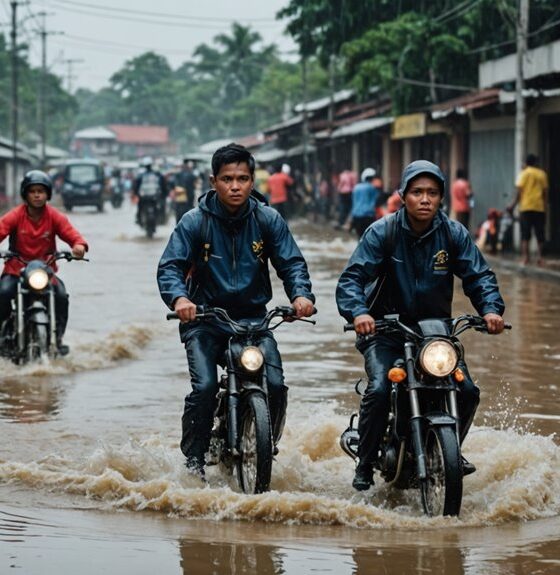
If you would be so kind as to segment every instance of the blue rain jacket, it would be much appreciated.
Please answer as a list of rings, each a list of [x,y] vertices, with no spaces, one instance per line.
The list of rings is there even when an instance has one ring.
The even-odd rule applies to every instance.
[[[232,217],[219,201],[215,191],[211,190],[200,198],[199,205],[185,214],[174,229],[159,263],[157,274],[158,285],[162,299],[171,310],[177,298],[184,296],[197,305],[206,305],[224,308],[236,319],[263,316],[266,312],[266,305],[272,297],[272,291],[267,261],[270,260],[283,284],[287,296],[291,303],[299,295],[315,301],[306,263],[286,223],[277,211],[250,197],[242,213]],[[202,237],[203,211],[207,216],[207,237]],[[255,210],[261,210],[259,221],[255,215]],[[207,251],[203,245],[206,241],[210,244]],[[207,254],[208,262],[203,262]]]
[[[492,312],[502,315],[505,308],[497,283],[495,275],[465,228],[457,222],[451,220],[440,210],[436,215],[430,228],[421,236],[417,236],[410,228],[405,211],[402,207],[396,215],[397,221],[394,250],[389,260],[386,256],[386,217],[378,220],[365,232],[338,281],[336,296],[339,313],[350,323],[358,315],[370,313],[376,320],[389,313],[398,313],[404,322],[413,323],[421,319],[451,317],[454,275],[461,279],[464,292],[480,316]],[[370,311],[366,304],[366,288],[383,270],[387,269],[385,282],[378,299]]]
[[[375,207],[378,194],[378,189],[368,182],[361,182],[354,187],[352,194],[352,208],[351,213],[352,217],[375,217]]]

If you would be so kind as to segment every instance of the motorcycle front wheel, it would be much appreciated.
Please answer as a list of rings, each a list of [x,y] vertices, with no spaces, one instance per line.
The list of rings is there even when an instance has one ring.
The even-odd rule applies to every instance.
[[[148,238],[152,238],[154,236],[156,228],[156,216],[154,212],[153,211],[149,211],[146,215],[146,234]]]
[[[421,484],[422,505],[426,514],[430,516],[439,516],[443,515],[458,516],[461,509],[463,481],[462,467],[460,449],[454,429],[442,426],[429,428],[426,433],[425,450],[428,476]]]
[[[27,361],[30,362],[39,360],[42,356],[46,356],[48,352],[48,335],[47,326],[42,324],[31,324],[28,335],[27,346]]]
[[[270,485],[273,453],[272,438],[269,412],[266,401],[262,395],[252,392],[247,398],[243,409],[240,423],[239,446],[239,458],[237,464],[238,481],[242,491],[249,494],[260,493],[268,491]]]

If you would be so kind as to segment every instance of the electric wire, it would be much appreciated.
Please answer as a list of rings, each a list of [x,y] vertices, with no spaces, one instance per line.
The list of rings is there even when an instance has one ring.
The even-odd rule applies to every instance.
[[[153,16],[161,18],[168,18],[192,20],[198,21],[221,22],[225,22],[229,23],[233,20],[230,18],[195,16],[137,10],[133,10],[104,5],[97,5],[89,3],[72,1],[70,0],[57,0],[58,2],[69,5],[95,9],[100,11],[117,12],[128,14],[135,14],[149,16]],[[247,22],[261,23],[268,22],[275,22],[276,18],[241,18],[242,21]]]

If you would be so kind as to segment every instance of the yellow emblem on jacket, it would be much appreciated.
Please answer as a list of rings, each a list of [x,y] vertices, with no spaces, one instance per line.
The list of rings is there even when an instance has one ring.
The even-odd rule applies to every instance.
[[[439,250],[434,257],[434,268],[433,266],[434,271],[443,271],[447,272],[448,270],[449,256],[447,250]]]

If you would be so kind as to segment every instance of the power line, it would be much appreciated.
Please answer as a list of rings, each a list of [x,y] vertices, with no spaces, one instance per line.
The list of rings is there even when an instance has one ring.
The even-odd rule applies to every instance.
[[[103,5],[98,5],[82,2],[78,2],[67,0],[58,0],[58,2],[74,6],[96,9],[96,10],[112,12],[118,12],[128,14],[134,14],[157,17],[160,18],[169,18],[191,20],[198,21],[221,22],[231,23],[233,18],[206,17],[156,12],[126,9]],[[264,23],[267,22],[277,22],[276,18],[242,18],[239,20],[246,22]]]
[[[422,81],[405,78],[395,78],[395,81],[401,83],[420,86],[425,87],[431,87],[442,88],[451,90],[464,91],[472,91],[478,88],[470,86],[470,87],[458,85],[444,84],[430,82],[426,82]]]
[[[194,29],[200,29],[223,30],[226,21],[222,21],[222,24],[218,24],[214,25],[194,22],[190,24],[184,23],[180,23],[173,21],[160,21],[152,19],[142,18],[137,18],[133,16],[118,15],[105,13],[99,13],[80,8],[69,7],[64,0],[56,0],[53,3],[54,6],[64,10],[95,17],[103,19],[118,20],[122,20],[130,23],[134,22],[167,27],[171,28]],[[231,18],[226,22],[231,23]]]
[[[439,16],[434,19],[435,22],[442,23],[447,22],[453,19],[462,15],[467,12],[482,0],[466,0],[461,4],[459,4],[445,13]]]
[[[482,52],[503,46],[515,44],[517,40],[509,40],[487,46],[484,46],[470,51],[465,54],[469,55]],[[542,27],[534,31],[527,34],[528,37],[532,37],[544,31],[554,27],[560,24],[560,20],[557,20],[544,25]]]

